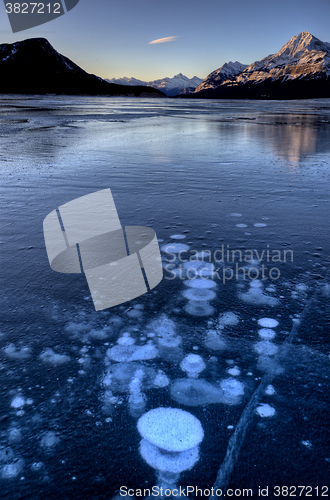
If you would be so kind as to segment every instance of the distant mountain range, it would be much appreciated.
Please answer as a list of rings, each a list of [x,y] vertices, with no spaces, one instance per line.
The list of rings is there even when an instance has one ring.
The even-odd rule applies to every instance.
[[[238,62],[229,62],[211,73],[207,77],[196,89],[193,93],[183,95],[179,97],[210,98],[217,99],[221,98],[284,99],[325,98],[330,97],[330,43],[321,41],[308,32],[304,31],[295,36],[277,52],[249,65],[245,65]]]
[[[117,79],[105,79],[110,83],[125,85],[146,85],[160,90],[168,96],[173,96],[178,94],[182,92],[193,92],[196,88],[199,85],[204,81],[196,76],[190,79],[181,73],[179,73],[172,78],[166,77],[165,78],[151,81],[148,82],[139,80],[132,77],[131,78],[125,77]]]
[[[256,99],[287,99],[330,98],[330,43],[321,41],[308,32],[304,31],[295,36],[277,52],[249,65],[238,62],[229,62],[209,74],[204,81],[196,76],[190,79],[180,73],[172,78],[167,77],[162,79],[146,82],[132,78],[106,80],[86,72],[65,56],[58,53],[45,38],[33,38],[11,44],[0,44],[0,93],[25,94],[45,94],[49,93],[75,95],[153,96],[157,97],[174,96],[185,98],[237,99],[241,98]]]
[[[27,94],[45,94],[49,93],[75,95],[113,95],[136,96],[150,96],[165,97],[165,94],[158,90],[147,86],[131,86],[128,90],[127,86],[109,83],[95,75],[89,74],[66,57],[58,53],[45,38],[33,38],[11,44],[0,44],[0,93]]]

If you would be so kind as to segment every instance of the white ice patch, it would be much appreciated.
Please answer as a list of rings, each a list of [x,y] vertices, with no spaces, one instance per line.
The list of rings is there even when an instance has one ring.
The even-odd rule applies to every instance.
[[[213,315],[215,311],[214,307],[213,307],[206,302],[194,301],[190,301],[184,308],[187,313],[194,316],[206,316]]]
[[[235,313],[231,312],[225,312],[219,316],[219,325],[224,326],[232,326],[236,325],[239,321],[239,318]]]
[[[148,464],[155,469],[162,472],[166,472],[176,474],[189,469],[195,464],[199,457],[199,453],[198,446],[196,446],[191,449],[177,453],[167,453],[161,450],[157,447],[153,445],[145,439],[142,439],[140,449],[141,454]],[[165,491],[169,491],[168,487]]]
[[[190,247],[188,245],[180,243],[173,243],[165,245],[164,244],[161,248],[161,251],[168,254],[179,254],[180,252],[184,252],[188,251]]]
[[[262,403],[264,404],[261,404],[257,407],[256,412],[259,416],[264,417],[271,417],[275,415],[275,410],[273,407],[266,403]]]
[[[271,356],[275,355],[278,350],[277,346],[271,342],[267,340],[266,340],[258,342],[255,346],[255,350],[258,354],[262,355]]]
[[[1,469],[0,473],[0,477],[3,479],[13,479],[17,477],[22,471],[25,463],[23,459],[19,459],[17,458],[12,462],[7,464],[3,467]]]
[[[178,240],[185,239],[186,237],[185,235],[181,234],[173,234],[175,235],[171,235],[170,238],[173,239]]]
[[[187,270],[188,276],[193,277],[191,276],[196,275],[202,277],[213,276],[215,271],[215,267],[212,263],[196,260],[198,261],[189,261],[184,263],[184,268]]]
[[[226,348],[226,344],[222,337],[218,334],[216,330],[208,330],[206,334],[205,342],[204,342],[206,347],[212,350],[223,350]]]
[[[4,348],[4,352],[10,357],[14,359],[25,359],[29,358],[31,354],[31,350],[30,348],[26,346],[27,347],[16,348],[16,346],[12,343],[9,344],[9,345]]]
[[[180,364],[181,369],[187,373],[188,377],[190,377],[197,378],[200,372],[202,372],[205,368],[205,364],[201,356],[196,354],[188,354],[182,361]]]
[[[276,394],[276,391],[274,387],[272,387],[274,386],[270,384],[266,387],[265,394],[266,394],[270,396]]]
[[[228,378],[220,382],[220,386],[224,394],[223,401],[228,404],[237,404],[240,402],[241,398],[244,394],[244,385],[236,379],[232,378]]]
[[[229,368],[227,371],[230,375],[235,376],[239,376],[241,372],[237,366],[236,366],[232,368]]]
[[[269,328],[263,328],[258,331],[260,337],[264,339],[265,340],[271,340],[276,336],[276,332],[273,330]]]
[[[236,227],[240,228],[244,228],[249,227],[245,224],[236,224]]]
[[[266,318],[261,318],[258,320],[258,324],[263,327],[266,328],[273,328],[277,327],[279,323],[276,319],[270,318],[264,317]]]
[[[216,283],[212,280],[208,278],[206,279],[201,278],[197,278],[195,279],[191,279],[184,281],[184,284],[189,287],[193,288],[202,289],[207,289],[216,287]]]
[[[217,294],[213,291],[209,289],[205,288],[204,289],[198,288],[191,288],[187,290],[186,290],[182,293],[185,298],[192,301],[205,302],[209,301],[215,298]]]
[[[18,395],[14,397],[11,402],[11,406],[12,408],[19,409],[23,407],[26,403],[25,398],[20,395]]]
[[[278,299],[269,296],[263,293],[261,288],[255,288],[251,287],[248,292],[244,293],[239,293],[238,295],[240,299],[247,303],[255,305],[263,305],[273,307],[279,304],[279,303]]]
[[[158,350],[153,343],[149,343],[143,346],[129,345],[127,346],[118,344],[111,348],[107,350],[107,355],[111,360],[119,362],[123,362],[143,360],[147,360],[155,358],[158,354]]]
[[[266,227],[268,225],[264,223],[256,223],[255,222],[254,227],[260,227],[258,228],[262,227]]]
[[[240,217],[243,215],[239,213],[231,213],[230,216],[233,217]]]
[[[46,362],[55,365],[59,365],[64,363],[70,361],[71,358],[68,355],[55,353],[51,348],[47,348],[39,357],[43,362]]]
[[[170,381],[169,382],[169,378],[160,370],[159,371],[155,379],[154,378],[154,383],[155,387],[162,388],[168,386]]]
[[[47,431],[43,436],[40,442],[40,446],[45,449],[54,447],[55,445],[59,443],[60,439],[59,438],[54,431]]]

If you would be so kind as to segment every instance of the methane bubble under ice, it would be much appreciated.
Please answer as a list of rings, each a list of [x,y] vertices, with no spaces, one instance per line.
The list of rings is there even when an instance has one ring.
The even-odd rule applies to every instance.
[[[263,328],[258,331],[260,337],[264,339],[265,340],[271,340],[276,336],[276,332],[272,329],[268,328]]]
[[[214,307],[209,304],[206,302],[194,301],[190,301],[184,308],[187,313],[194,316],[208,316],[213,315],[215,311]]]
[[[264,417],[271,417],[275,415],[275,410],[273,407],[266,403],[262,403],[264,404],[261,404],[257,407],[256,412],[259,416]]]
[[[206,365],[205,364],[201,356],[196,354],[188,354],[182,361],[180,364],[181,369],[187,373],[188,377],[197,378],[200,372],[204,370]]]
[[[179,253],[188,251],[190,247],[188,245],[181,243],[169,243],[171,244],[164,245],[161,247],[161,251],[168,254],[179,254]]]
[[[51,348],[47,348],[39,357],[42,361],[55,365],[59,365],[64,363],[70,361],[71,358],[68,355],[55,353]]]
[[[179,473],[192,468],[199,458],[199,447],[196,446],[188,450],[177,453],[169,452],[165,453],[145,439],[141,439],[140,450],[142,456],[150,466],[162,472],[166,472]]]
[[[212,290],[207,288],[191,288],[187,290],[186,290],[182,293],[185,298],[191,301],[206,302],[211,300],[215,298],[216,297],[216,293]]]
[[[210,383],[203,379],[194,379],[190,378],[188,379],[179,379],[174,382],[171,388],[171,397],[177,402],[189,406],[198,406],[208,404],[219,403],[223,401],[223,391]]]
[[[262,355],[271,356],[275,355],[278,350],[278,347],[273,343],[267,340],[265,340],[258,342],[255,346],[255,350],[258,354]]]
[[[216,330],[211,329],[207,331],[206,336],[204,343],[207,348],[211,350],[222,350],[226,348],[226,343],[222,337],[220,336]]]
[[[168,452],[182,452],[193,448],[199,445],[204,436],[204,431],[198,419],[189,413],[180,409],[174,408],[157,408],[148,412],[141,417],[138,422],[138,429],[141,436],[153,445]]]
[[[225,312],[219,316],[219,321],[218,319],[219,326],[232,326],[236,325],[239,321],[239,318],[235,313],[231,312]]]
[[[212,280],[208,278],[206,279],[201,278],[197,278],[195,279],[189,279],[185,281],[184,280],[184,285],[185,285],[192,288],[203,289],[207,289],[216,287],[216,283]]]
[[[262,288],[250,286],[250,288],[246,293],[240,292],[238,295],[239,298],[245,302],[254,305],[263,305],[273,307],[278,305],[280,301],[274,297],[269,296],[263,293]]]
[[[241,398],[244,394],[244,386],[241,382],[236,379],[232,378],[228,378],[220,382],[220,386],[223,392],[223,402],[232,405],[240,403]]]
[[[170,238],[173,239],[178,240],[187,238],[186,237],[186,236],[182,234],[173,234],[175,235],[171,235]]]
[[[265,328],[273,328],[277,327],[279,323],[276,319],[266,317],[258,319],[258,323],[259,325]]]

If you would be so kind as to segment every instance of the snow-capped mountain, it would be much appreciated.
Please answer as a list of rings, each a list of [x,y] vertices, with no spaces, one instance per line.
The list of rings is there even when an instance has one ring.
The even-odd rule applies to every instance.
[[[147,82],[136,79],[132,77],[131,78],[125,77],[118,79],[106,79],[110,83],[114,83],[124,85],[146,85],[160,90],[168,96],[174,96],[187,89],[189,89],[189,92],[193,92],[196,88],[203,80],[195,76],[190,79],[181,73],[180,73],[171,78],[167,77],[160,79]]]
[[[276,54],[272,54],[243,68],[236,75],[228,74],[228,79],[222,70],[226,65],[210,74],[196,90],[193,97],[202,98],[263,98],[282,99],[330,97],[330,43],[321,41],[308,32],[305,31],[291,38]],[[228,63],[228,66],[233,65],[238,63]]]
[[[58,53],[45,38],[33,38],[10,44],[0,44],[0,93],[39,94],[53,93],[58,94],[116,95],[145,96],[155,95],[164,97],[163,93],[156,89],[144,86],[133,86],[128,90],[126,86],[110,84],[101,78],[88,73],[62,54]]]
[[[235,62],[230,61],[208,75],[204,81],[196,87],[196,92],[200,92],[199,91],[217,87],[223,82],[237,75],[243,71],[246,67],[248,66],[237,61]]]

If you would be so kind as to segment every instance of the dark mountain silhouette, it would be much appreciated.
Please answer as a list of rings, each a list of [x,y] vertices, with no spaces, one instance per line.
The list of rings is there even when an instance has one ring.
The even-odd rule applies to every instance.
[[[27,94],[49,94],[47,93],[74,95],[113,95],[136,96],[151,96],[166,97],[163,93],[157,89],[145,86],[132,86],[128,87],[123,85],[111,84],[96,76],[88,73],[66,57],[58,53],[45,38],[33,38],[11,44],[0,44],[0,93]]]

